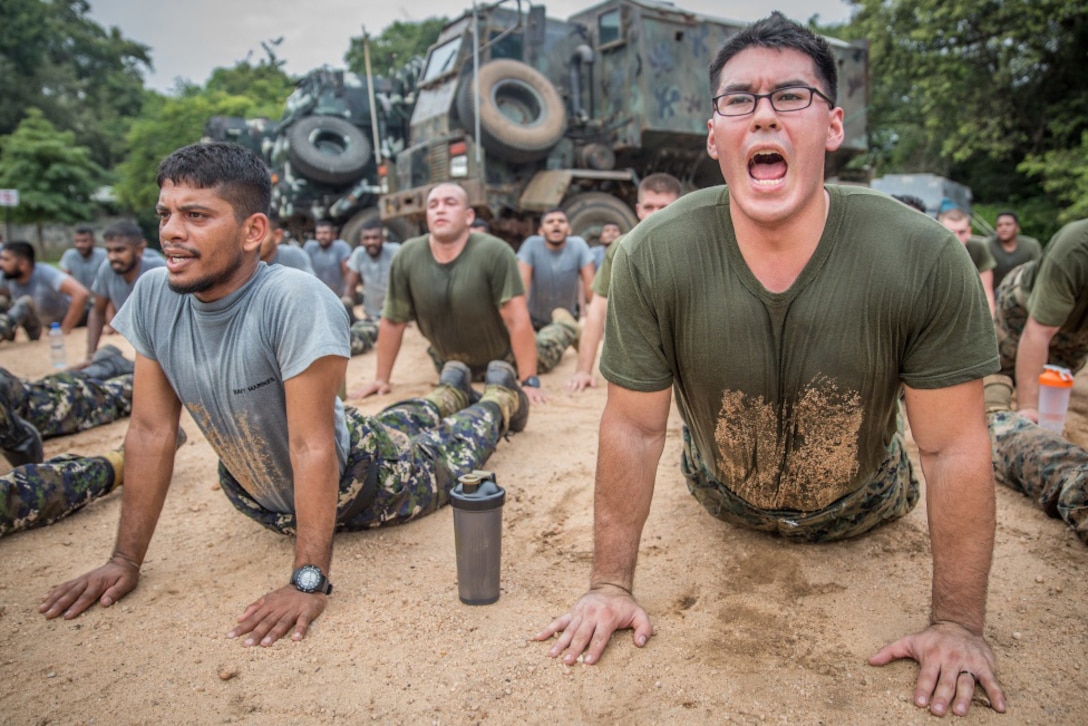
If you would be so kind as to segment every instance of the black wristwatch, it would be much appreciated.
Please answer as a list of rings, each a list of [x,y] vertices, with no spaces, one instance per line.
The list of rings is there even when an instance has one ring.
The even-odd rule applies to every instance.
[[[521,385],[525,387],[540,388],[540,379],[535,375],[528,377],[521,382]]]
[[[331,594],[333,587],[332,585],[319,568],[313,565],[305,565],[294,570],[290,582],[293,585],[301,592],[308,593],[320,592],[327,595]]]

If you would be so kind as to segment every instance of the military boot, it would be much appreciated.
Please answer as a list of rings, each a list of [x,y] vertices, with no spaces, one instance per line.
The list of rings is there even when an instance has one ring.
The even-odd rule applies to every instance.
[[[1011,402],[1014,385],[1012,379],[1007,376],[994,374],[983,377],[985,408],[987,414],[1011,410]]]
[[[43,327],[37,312],[35,303],[30,296],[24,295],[17,299],[7,311],[7,315],[18,324],[23,326],[30,340],[35,341],[41,337]]]
[[[112,345],[107,345],[95,352],[91,363],[76,372],[87,377],[102,380],[106,380],[134,372],[134,363],[125,358],[119,349]]]
[[[485,377],[485,389],[481,401],[489,401],[497,404],[503,415],[503,433],[510,432],[516,433],[524,430],[528,420],[530,404],[527,396],[518,382],[516,372],[513,366],[505,361],[498,360],[489,362]]]
[[[553,310],[551,314],[552,322],[565,328],[571,331],[574,336],[570,345],[577,351],[579,348],[581,328],[573,315],[567,309],[559,307]]]
[[[5,370],[0,369],[0,449],[13,467],[31,463],[41,463],[44,459],[44,454],[41,436],[34,426],[20,417],[16,412],[16,397],[22,394],[21,382]]]
[[[469,406],[476,395],[470,384],[472,376],[470,368],[464,363],[457,361],[448,361],[444,365],[440,374],[439,385],[430,393],[426,394],[423,398],[435,404],[443,417],[449,416]]]

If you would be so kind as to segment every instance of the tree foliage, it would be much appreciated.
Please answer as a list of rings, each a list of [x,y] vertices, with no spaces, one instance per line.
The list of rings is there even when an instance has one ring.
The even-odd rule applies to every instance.
[[[27,109],[25,117],[12,134],[0,138],[0,188],[13,188],[19,190],[20,202],[10,213],[13,220],[40,225],[46,222],[78,223],[92,218],[98,212],[91,198],[105,178],[105,172],[91,158],[90,149],[76,144],[74,132],[56,130],[39,109]]]
[[[374,74],[392,77],[399,68],[415,55],[425,55],[429,47],[436,41],[441,30],[448,20],[443,17],[437,17],[414,23],[395,21],[370,41],[371,66]],[[349,69],[357,74],[365,75],[363,37],[352,37],[344,59]]]
[[[104,28],[87,16],[91,6],[85,0],[4,0],[0,5],[0,128],[0,134],[11,132],[32,108],[38,108],[56,127],[74,132],[76,143],[89,147],[96,162],[109,168],[125,154],[123,135],[129,119],[137,114],[143,102],[144,88],[140,69],[151,66],[149,48],[124,37],[116,27]]]

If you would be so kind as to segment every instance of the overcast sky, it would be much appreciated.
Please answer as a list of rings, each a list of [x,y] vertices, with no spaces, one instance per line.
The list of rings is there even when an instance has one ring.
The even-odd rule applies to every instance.
[[[216,67],[233,65],[252,51],[254,60],[264,57],[260,42],[283,36],[276,55],[286,61],[286,71],[297,76],[323,64],[341,68],[350,37],[361,35],[364,24],[373,37],[395,20],[418,21],[438,15],[452,17],[471,7],[471,0],[237,0],[90,0],[92,18],[104,26],[118,26],[125,37],[149,46],[155,70],[147,75],[147,84],[161,91],[170,91],[179,77],[202,84]],[[674,4],[686,10],[749,22],[778,9],[795,20],[806,21],[816,13],[824,23],[847,20],[850,9],[843,0],[782,0],[769,4],[731,0],[682,0]],[[549,17],[562,18],[599,3],[586,0],[553,0],[544,3]]]

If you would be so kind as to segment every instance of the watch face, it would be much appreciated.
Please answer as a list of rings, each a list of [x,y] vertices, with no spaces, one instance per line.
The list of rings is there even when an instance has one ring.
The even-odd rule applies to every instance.
[[[320,571],[316,567],[310,566],[305,566],[299,570],[296,580],[296,587],[301,590],[308,592],[316,591],[320,585],[321,575]]]

